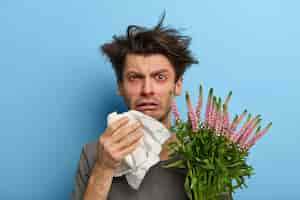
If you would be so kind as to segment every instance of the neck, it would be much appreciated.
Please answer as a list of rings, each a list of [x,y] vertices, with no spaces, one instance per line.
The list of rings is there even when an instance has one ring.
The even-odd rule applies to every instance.
[[[166,120],[161,121],[167,129],[170,129],[171,127],[171,121],[169,117],[165,119]]]
[[[167,112],[169,113],[163,118],[159,120],[163,125],[164,123],[164,126],[168,129],[172,128],[171,127],[171,112]]]
[[[172,135],[162,146],[162,149],[159,156],[160,158],[160,160],[167,160],[169,157],[168,143],[169,143],[174,140],[174,136],[176,135]],[[159,121],[162,123],[163,123],[166,128],[169,129],[171,128],[171,118],[170,111],[165,118]]]

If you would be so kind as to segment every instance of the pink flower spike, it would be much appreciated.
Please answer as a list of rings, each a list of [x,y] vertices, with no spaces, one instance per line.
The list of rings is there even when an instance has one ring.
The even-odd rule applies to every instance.
[[[230,91],[226,98],[222,108],[223,108],[222,121],[222,125],[221,130],[223,133],[226,129],[227,131],[229,127],[229,120],[230,122],[228,110],[228,105],[232,95],[232,91]]]
[[[239,135],[231,130],[229,130],[230,132],[229,138],[232,142],[236,143],[236,141]]]
[[[212,102],[213,88],[210,88],[209,93],[207,100],[206,108],[205,113],[205,122],[206,126],[209,126],[210,113],[211,113]]]
[[[215,128],[216,114],[217,110],[216,109],[216,98],[214,95],[213,98],[211,107],[211,111],[209,115],[209,127],[213,129]]]
[[[255,118],[251,119],[251,114],[249,113],[246,121],[238,133],[239,137],[237,138],[237,142],[239,142],[247,128],[248,128],[250,124]]]
[[[247,114],[247,110],[244,110],[242,114],[238,117],[236,121],[234,120],[232,124],[231,125],[230,129],[233,131],[235,131],[240,122],[241,122],[246,115]]]
[[[193,133],[197,132],[198,129],[197,120],[195,117],[196,116],[192,113],[189,113],[191,125],[192,125],[192,132],[195,132]]]
[[[217,107],[216,105],[217,109],[216,123],[215,128],[216,132],[219,133],[221,132],[222,124],[222,115],[221,102],[221,98],[219,98],[217,103]]]
[[[178,124],[180,121],[180,114],[177,107],[176,102],[174,97],[171,102],[171,108],[173,115],[174,115],[176,124]]]
[[[198,101],[196,109],[196,113],[198,120],[199,124],[201,121],[201,115],[203,100],[203,92],[202,85],[200,85],[199,90],[199,94]]]
[[[259,131],[260,133],[261,127],[261,126],[260,126],[256,129],[255,134],[256,136]]]
[[[233,135],[232,136],[232,140],[234,143],[238,143],[237,142],[240,136],[240,134],[236,133]]]
[[[193,132],[196,132],[198,128],[197,120],[198,122],[198,120],[195,112],[193,108],[192,103],[190,99],[190,97],[187,91],[186,93],[186,100],[188,108],[188,115],[192,125]]]
[[[261,115],[258,115],[249,122],[248,123],[246,130],[243,132],[241,137],[239,141],[239,142],[241,145],[245,143],[248,138],[253,131],[254,129],[259,123],[261,121],[260,116]]]
[[[249,140],[251,137],[251,135],[255,135],[257,132],[260,128],[259,124],[261,121],[261,119],[257,119],[255,123],[250,127],[248,127],[250,128],[246,130],[245,136],[242,137],[245,137],[241,140],[240,144],[242,145],[245,145]],[[258,125],[258,127],[259,129],[258,128],[254,134],[252,134],[255,129]]]
[[[226,133],[227,138],[233,142],[233,138],[235,133],[230,130],[229,129]]]
[[[224,103],[228,109],[228,105],[232,95],[232,91],[230,91],[226,98]]]
[[[272,124],[272,122],[271,122],[266,126],[268,127],[266,127],[255,135],[249,142],[244,145],[248,148],[250,148],[254,145],[255,145],[258,140],[267,133],[267,131],[271,128]]]
[[[228,134],[233,134],[234,132],[235,131],[231,129],[231,125],[236,123],[239,117],[237,114],[236,114],[231,124],[229,122],[229,127],[227,131]]]
[[[242,145],[244,149],[245,148],[248,149],[250,141],[250,140],[247,142],[246,142]],[[261,130],[261,126],[258,126],[258,127],[255,132],[254,134],[254,138],[256,134],[257,136],[257,133]],[[253,138],[252,137],[252,139],[253,139]]]
[[[229,120],[230,122],[228,110],[226,104],[223,104],[223,108],[222,123],[222,132],[224,132],[226,136],[227,134],[228,136],[229,131],[228,133],[229,125]]]

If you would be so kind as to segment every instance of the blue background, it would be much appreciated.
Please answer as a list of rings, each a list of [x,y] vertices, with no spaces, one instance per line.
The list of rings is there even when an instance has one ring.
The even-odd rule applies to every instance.
[[[84,144],[97,138],[105,128],[106,116],[111,111],[122,111],[125,107],[121,98],[117,96],[115,78],[109,62],[99,52],[99,46],[103,43],[111,40],[112,35],[123,33],[129,24],[154,26],[165,8],[167,14],[165,24],[177,28],[184,28],[184,33],[193,37],[191,49],[200,60],[200,64],[194,66],[187,71],[184,82],[184,89],[193,93],[194,103],[199,82],[204,84],[206,96],[208,87],[214,87],[218,95],[224,97],[230,89],[234,91],[231,107],[232,115],[246,108],[254,114],[262,114],[264,126],[271,120],[274,125],[270,132],[252,149],[249,161],[255,168],[256,173],[248,182],[248,189],[238,191],[235,195],[235,199],[251,200],[256,199],[300,199],[299,184],[300,175],[299,170],[300,166],[299,101],[299,79],[300,50],[299,1],[285,0],[252,0],[218,1],[214,0],[176,1],[142,1],[92,0],[88,1],[70,0],[61,1],[15,0],[0,0],[0,7],[0,199],[36,199],[41,200],[68,199],[73,186],[74,176],[81,149]],[[185,112],[185,104],[183,96],[178,99],[181,112]]]

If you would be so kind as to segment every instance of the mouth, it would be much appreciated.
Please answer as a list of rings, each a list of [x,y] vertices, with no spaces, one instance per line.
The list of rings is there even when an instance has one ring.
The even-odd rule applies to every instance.
[[[138,103],[136,106],[136,110],[141,111],[153,111],[158,109],[159,105],[158,103],[154,102],[140,102],[142,103]]]

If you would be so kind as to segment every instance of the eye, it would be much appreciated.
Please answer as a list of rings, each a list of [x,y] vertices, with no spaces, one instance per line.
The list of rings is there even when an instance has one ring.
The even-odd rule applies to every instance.
[[[167,79],[167,76],[163,74],[158,74],[156,77],[157,80],[162,81]]]
[[[129,75],[128,78],[129,81],[133,81],[137,79],[138,77],[135,75]]]

